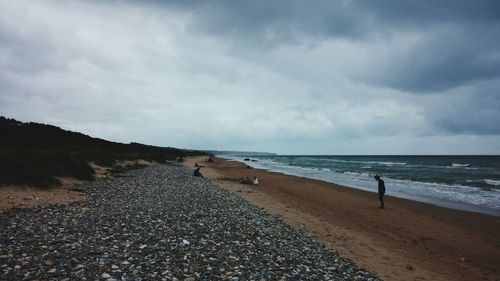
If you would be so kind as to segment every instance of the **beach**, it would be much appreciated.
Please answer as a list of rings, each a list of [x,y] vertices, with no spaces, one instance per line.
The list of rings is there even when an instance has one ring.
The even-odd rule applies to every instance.
[[[86,198],[85,194],[76,190],[72,190],[67,188],[73,185],[83,183],[81,181],[70,178],[59,178],[62,184],[61,186],[46,188],[39,188],[31,186],[24,186],[14,185],[0,186],[0,209],[19,208],[24,208],[43,207],[56,204],[70,204],[76,202],[85,200]]]
[[[204,178],[194,177],[191,170],[174,163],[170,164],[155,164],[143,169],[129,171],[116,177],[110,177],[91,182],[83,182],[70,187],[86,194],[87,199],[66,205],[52,204],[46,207],[0,209],[0,280],[182,280],[186,281],[203,280],[359,280],[376,281],[380,278],[317,241],[299,229],[293,228],[278,217],[274,216]]]
[[[273,214],[281,217],[290,225],[304,230],[318,240],[347,257],[360,266],[364,267],[380,276],[385,280],[500,280],[500,217],[445,208],[409,200],[386,196],[384,210],[378,209],[378,201],[377,194],[316,180],[270,172],[258,169],[249,168],[244,164],[218,158],[212,163],[205,162],[205,157],[190,157],[184,163],[193,170],[195,163],[205,166],[200,170],[204,175],[216,184],[233,192],[239,196]],[[239,184],[238,178],[258,176],[261,184],[257,187]],[[374,191],[377,184],[374,180]],[[387,189],[390,195],[390,185]]]

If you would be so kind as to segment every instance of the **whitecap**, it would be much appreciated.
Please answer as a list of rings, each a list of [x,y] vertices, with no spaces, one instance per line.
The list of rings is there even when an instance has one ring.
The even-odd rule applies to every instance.
[[[390,166],[397,165],[405,165],[408,163],[404,162],[376,162],[377,164]]]
[[[453,163],[452,162],[451,167],[457,167],[455,168],[463,167],[467,167],[471,165],[472,164],[463,164],[457,163]]]
[[[482,181],[489,185],[496,186],[500,186],[500,180],[485,179]]]

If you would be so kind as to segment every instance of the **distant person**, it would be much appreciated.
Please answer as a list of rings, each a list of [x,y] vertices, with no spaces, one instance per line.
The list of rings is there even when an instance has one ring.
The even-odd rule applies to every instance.
[[[257,177],[255,176],[254,176],[252,181],[252,185],[256,185],[255,186],[259,185],[259,181]]]
[[[374,177],[378,182],[378,192],[380,203],[381,204],[380,207],[382,209],[384,209],[384,204],[383,197],[385,193],[385,184],[383,180],[377,175],[374,176]]]
[[[193,174],[194,176],[203,178],[204,177],[200,171],[200,167],[198,167],[194,172]]]
[[[251,178],[247,176],[246,178],[240,178],[240,183],[245,184],[252,184],[252,180],[250,179]]]

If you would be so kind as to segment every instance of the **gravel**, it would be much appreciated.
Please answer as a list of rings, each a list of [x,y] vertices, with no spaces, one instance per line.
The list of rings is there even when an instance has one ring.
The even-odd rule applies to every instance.
[[[0,210],[0,280],[228,280],[381,280],[375,276],[317,242],[301,231],[291,227],[276,217],[202,178],[193,177],[191,171],[181,166],[169,165],[156,165],[145,169],[133,171],[118,177],[78,185],[73,187],[87,193],[89,200],[64,206],[56,205],[43,208]]]

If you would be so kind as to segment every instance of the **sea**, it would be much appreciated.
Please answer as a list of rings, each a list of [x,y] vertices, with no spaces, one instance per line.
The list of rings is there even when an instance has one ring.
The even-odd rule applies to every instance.
[[[496,216],[500,216],[500,156],[327,156],[263,155],[217,155],[223,158],[244,163],[252,167],[285,174],[321,180],[371,192],[377,192],[377,182],[373,179],[373,175],[378,175],[385,181],[386,189],[386,195],[429,203],[444,207],[482,213]]]

